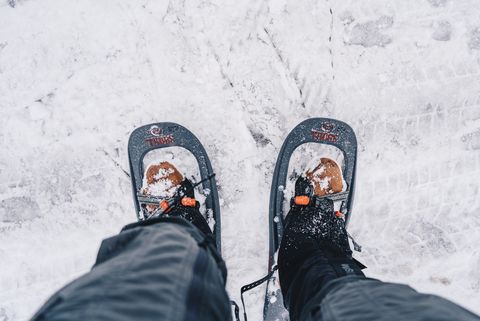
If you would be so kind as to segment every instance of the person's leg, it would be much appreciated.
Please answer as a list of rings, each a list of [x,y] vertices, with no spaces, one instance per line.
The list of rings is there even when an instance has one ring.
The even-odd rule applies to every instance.
[[[104,241],[99,251],[96,264],[90,272],[65,287],[55,294],[31,320],[153,320],[178,321],[201,320],[210,321],[215,320],[222,321],[231,319],[230,301],[225,290],[226,271],[224,263],[216,251],[212,239],[199,231],[194,225],[179,217],[170,217],[150,220],[128,226],[118,235]]]
[[[309,204],[301,206],[293,203],[291,209],[286,218],[284,232],[280,246],[278,260],[280,284],[285,306],[289,311],[291,321],[367,321],[418,320],[427,321],[458,320],[462,321],[473,320],[480,320],[477,316],[455,304],[437,296],[421,294],[406,285],[387,283],[365,277],[361,270],[365,267],[353,258],[349,243],[344,221],[339,213],[335,214],[333,202],[327,199],[313,196]],[[295,189],[295,196],[311,195],[311,191],[319,189],[306,176],[298,178]]]
[[[352,253],[349,247],[347,235],[344,226],[344,221],[333,214],[333,202],[326,199],[318,203],[317,207],[311,206],[302,207],[293,205],[287,217],[286,225],[279,252],[278,260],[280,284],[284,300],[284,305],[289,311],[291,321],[305,320],[305,314],[310,315],[317,303],[321,301],[318,296],[329,282],[343,276],[354,275],[364,279],[362,271],[363,265],[352,258]]]
[[[402,320],[423,321],[479,321],[480,317],[452,302],[437,296],[419,293],[407,285],[382,282],[374,279],[354,277],[341,277],[329,283],[324,287],[324,293],[318,293],[318,298],[313,298],[311,306],[301,320],[318,321],[322,320],[383,321]]]
[[[360,272],[360,266],[356,261],[345,258],[334,259],[323,252],[313,250],[308,258],[295,257],[298,269],[285,273],[284,266],[280,265],[280,283],[283,291],[285,304],[290,313],[290,321],[390,321],[399,320],[440,321],[457,320],[461,321],[474,320],[479,321],[479,317],[457,305],[438,296],[422,294],[405,285],[382,282],[378,280],[367,278]],[[284,264],[286,260],[284,256],[278,264]]]
[[[147,196],[160,197],[163,201],[157,205],[148,203],[142,210],[149,219],[126,226],[119,235],[104,240],[99,251],[95,265],[90,272],[58,291],[33,317],[33,321],[48,320],[105,320],[119,321],[126,320],[205,321],[220,321],[231,320],[230,302],[225,290],[226,274],[225,264],[217,251],[213,234],[206,220],[199,211],[199,203],[195,200],[193,185],[170,162],[161,162],[157,164],[151,164],[147,169],[141,193]],[[169,205],[161,206],[164,202]]]

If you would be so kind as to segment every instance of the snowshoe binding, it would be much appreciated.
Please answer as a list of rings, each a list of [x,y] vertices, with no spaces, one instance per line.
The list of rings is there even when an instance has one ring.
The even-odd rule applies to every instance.
[[[142,209],[145,219],[151,219],[162,215],[167,216],[176,216],[181,217],[192,223],[206,235],[212,234],[207,221],[201,214],[199,210],[200,204],[195,198],[194,187],[190,180],[180,173],[174,165],[167,161],[150,164],[145,172],[142,189],[138,198],[141,202]]]

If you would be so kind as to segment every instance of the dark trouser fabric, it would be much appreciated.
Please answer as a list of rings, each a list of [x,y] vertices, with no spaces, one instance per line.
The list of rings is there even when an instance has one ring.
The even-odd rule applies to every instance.
[[[153,320],[176,321],[220,321],[231,320],[230,302],[225,289],[226,272],[224,263],[214,249],[213,243],[187,221],[179,218],[166,218],[129,226],[118,235],[103,241],[95,265],[89,273],[76,280],[59,291],[39,310],[32,320],[101,320],[110,321]]]
[[[99,251],[96,264],[90,272],[60,290],[39,310],[32,320],[67,321],[92,320],[101,321],[153,320],[168,321],[231,321],[230,303],[225,288],[226,272],[225,265],[215,250],[212,241],[187,221],[179,218],[162,218],[127,226],[119,235],[104,240]],[[420,294],[408,286],[382,282],[359,275],[348,275],[359,273],[353,261],[330,261],[319,255],[312,255],[298,266],[285,299],[293,321],[391,321],[420,320],[425,321],[480,320],[477,316],[458,306],[437,296]]]
[[[358,275],[349,275],[338,278],[336,269],[320,258],[310,258],[304,265],[293,282],[288,294],[290,298],[290,312],[291,320],[308,321],[425,321],[479,321],[480,317],[449,301],[437,296],[418,293],[407,285],[388,283]]]

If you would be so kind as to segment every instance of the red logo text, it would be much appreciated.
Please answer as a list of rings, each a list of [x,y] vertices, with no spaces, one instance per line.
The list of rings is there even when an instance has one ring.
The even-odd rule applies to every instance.
[[[163,136],[153,137],[145,139],[145,142],[149,144],[150,147],[161,145],[173,144],[174,143],[174,139],[173,135],[165,135]]]
[[[314,139],[323,141],[332,142],[337,142],[338,140],[338,136],[334,134],[328,133],[323,132],[315,130],[312,129],[311,134]]]

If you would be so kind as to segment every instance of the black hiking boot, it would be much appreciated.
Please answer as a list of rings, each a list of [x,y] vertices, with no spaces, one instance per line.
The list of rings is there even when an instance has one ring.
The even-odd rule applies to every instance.
[[[334,202],[326,197],[330,194],[334,194],[342,191],[342,181],[340,168],[331,160],[322,158],[320,163],[313,172],[308,172],[297,179],[295,186],[295,196],[291,202],[291,208],[285,219],[285,227],[278,255],[278,262],[280,283],[285,305],[292,314],[292,309],[298,309],[294,301],[298,301],[300,296],[307,295],[304,287],[308,286],[312,293],[318,292],[321,287],[332,279],[351,274],[363,276],[361,264],[352,258],[352,251],[349,246],[348,237],[343,216],[340,212],[334,212]],[[314,282],[315,284],[305,285],[309,282]],[[334,163],[334,167],[330,161]]]

